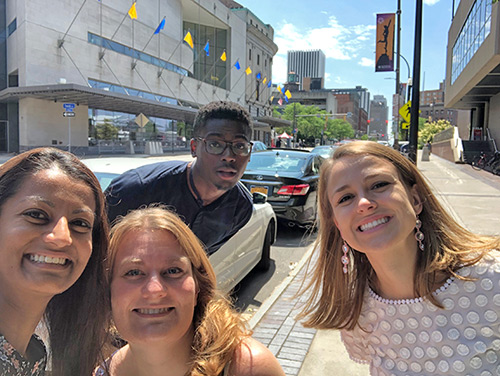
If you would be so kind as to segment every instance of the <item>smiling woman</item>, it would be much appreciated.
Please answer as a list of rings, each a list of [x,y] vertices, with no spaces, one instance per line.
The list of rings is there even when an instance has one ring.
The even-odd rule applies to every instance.
[[[267,348],[251,338],[239,315],[232,310],[227,300],[215,291],[216,283],[214,271],[198,239],[177,215],[159,206],[132,211],[117,221],[112,231],[109,253],[109,282],[113,322],[119,334],[127,343],[106,360],[95,372],[96,376],[147,375],[158,374],[204,376],[232,375],[245,376],[285,376],[277,360]]]
[[[305,326],[341,329],[341,336],[351,358],[358,362],[370,364],[371,374],[437,374],[442,375],[491,374],[492,369],[498,373],[499,340],[490,328],[499,328],[500,297],[494,287],[500,285],[500,238],[472,234],[458,224],[442,207],[416,166],[395,150],[371,141],[358,141],[339,147],[334,154],[322,167],[319,186],[320,229],[318,238],[319,254],[312,279],[307,288],[313,290],[300,317],[307,318]]]
[[[42,148],[23,153],[13,158],[0,167],[0,239],[2,239],[0,273],[0,375],[44,375],[47,360],[43,343],[33,333],[42,316],[49,335],[52,362],[49,367],[54,375],[89,375],[98,360],[105,336],[105,314],[98,308],[106,304],[103,263],[107,244],[108,227],[104,206],[104,198],[97,180],[90,170],[71,154],[50,148]]]

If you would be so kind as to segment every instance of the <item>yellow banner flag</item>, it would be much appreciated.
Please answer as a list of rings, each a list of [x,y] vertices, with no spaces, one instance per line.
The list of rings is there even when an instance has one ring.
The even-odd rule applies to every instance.
[[[285,95],[288,99],[290,99],[292,95],[291,94],[289,90],[286,90]]]
[[[192,37],[189,31],[185,34],[184,40],[193,50],[194,46],[194,45]]]
[[[226,51],[224,50],[220,58],[221,60],[225,62],[227,60]]]
[[[281,92],[281,88],[279,84],[277,88],[278,92]]]
[[[267,77],[264,78],[262,83],[265,84],[267,80]]]
[[[249,65],[245,71],[246,75],[248,75],[252,73],[252,71],[250,67]]]
[[[134,2],[130,9],[129,8],[128,15],[129,15],[131,19],[137,19],[137,13],[136,6],[136,2]]]

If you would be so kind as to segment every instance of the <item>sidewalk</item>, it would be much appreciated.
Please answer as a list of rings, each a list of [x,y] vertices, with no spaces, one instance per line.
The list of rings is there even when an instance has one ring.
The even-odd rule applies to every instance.
[[[307,297],[302,295],[299,300],[291,299],[300,287],[307,268],[306,255],[294,271],[256,313],[250,322],[254,330],[254,337],[266,345],[277,357],[287,376],[336,375],[362,376],[369,375],[368,366],[358,364],[350,360],[340,339],[339,330],[321,330],[307,329],[293,319],[299,311],[300,302]],[[419,154],[418,167],[431,184],[436,195],[459,223],[474,232],[485,234],[499,234],[500,204],[500,176],[496,176],[484,171],[475,171],[468,165],[456,164],[432,155],[429,162],[422,162]]]

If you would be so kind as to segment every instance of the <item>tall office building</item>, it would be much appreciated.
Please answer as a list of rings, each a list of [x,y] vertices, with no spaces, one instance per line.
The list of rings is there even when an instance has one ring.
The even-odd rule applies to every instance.
[[[287,66],[288,72],[293,72],[298,76],[299,82],[299,89],[303,90],[303,78],[325,78],[325,54],[320,50],[311,50],[309,51],[288,51],[287,56]]]
[[[369,127],[369,132],[370,136],[374,136],[381,140],[387,140],[388,138],[387,130],[388,120],[388,109],[387,102],[386,98],[382,95],[374,95],[373,99],[370,104]]]

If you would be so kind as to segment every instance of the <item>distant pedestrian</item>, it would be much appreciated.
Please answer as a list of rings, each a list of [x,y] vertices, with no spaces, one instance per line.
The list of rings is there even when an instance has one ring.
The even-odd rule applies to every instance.
[[[471,375],[499,374],[500,344],[500,238],[473,234],[459,225],[443,208],[414,164],[397,152],[377,143],[360,141],[347,144],[338,148],[332,158],[323,163],[318,192],[320,219],[318,246],[319,254],[309,288],[312,292],[300,317],[306,319],[305,326],[341,329],[341,336],[351,358],[359,362],[369,364],[372,375]]]
[[[282,144],[281,138],[278,137],[276,143],[276,147],[279,148],[281,147],[281,142]]]
[[[428,140],[425,146],[427,146],[428,150],[429,150],[429,154],[433,153],[432,152],[432,147],[431,140]]]

